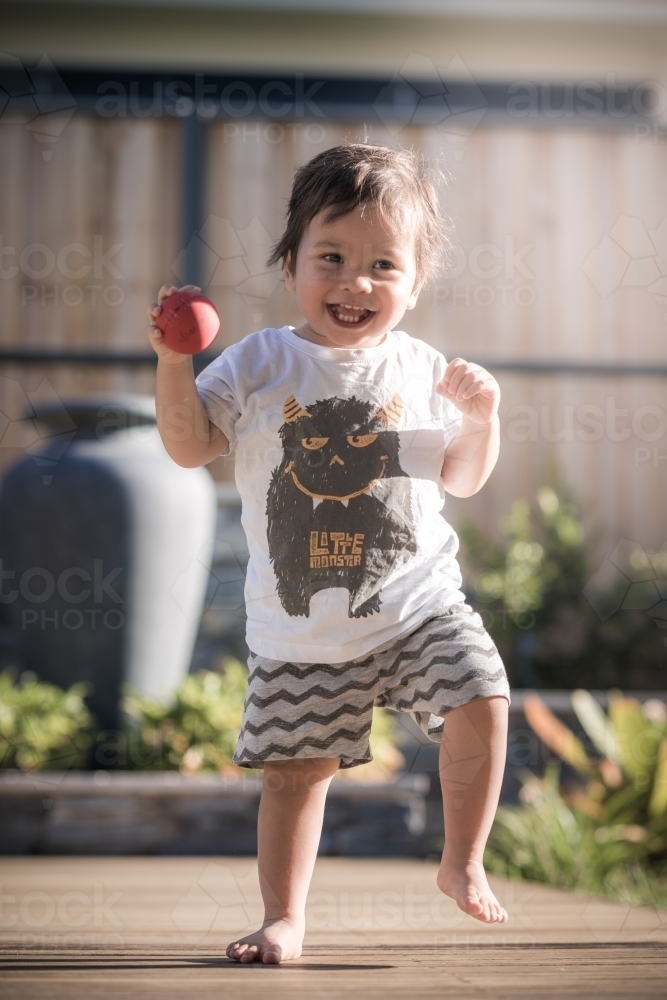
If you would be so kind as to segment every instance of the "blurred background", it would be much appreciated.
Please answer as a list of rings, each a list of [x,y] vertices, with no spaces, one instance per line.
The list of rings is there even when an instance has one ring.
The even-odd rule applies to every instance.
[[[216,459],[203,478],[176,478],[159,459],[150,407],[156,365],[145,336],[145,310],[164,282],[200,284],[223,318],[217,342],[194,362],[198,371],[225,347],[262,326],[301,322],[279,271],[266,268],[268,250],[280,234],[294,169],[320,151],[345,140],[420,149],[443,173],[442,210],[451,227],[452,251],[403,327],[450,357],[460,355],[488,366],[501,383],[502,452],[498,466],[479,496],[447,500],[445,513],[461,535],[466,590],[502,650],[521,712],[523,688],[540,688],[555,711],[572,715],[568,691],[585,685],[606,706],[610,687],[632,691],[645,703],[667,689],[667,526],[665,512],[667,477],[667,5],[661,0],[147,0],[6,0],[0,14],[0,473],[5,477],[0,508],[0,659],[63,687],[83,679],[99,691],[94,713],[112,728],[118,722],[110,705],[125,680],[152,697],[165,699],[187,671],[224,671],[225,658],[245,659],[243,583],[247,556],[231,459]],[[166,532],[181,536],[186,521],[205,525],[160,563],[157,554]],[[151,514],[168,495],[173,504],[151,542]],[[159,607],[140,604],[149,582],[160,590]],[[81,583],[97,580],[90,608]]]
[[[300,322],[293,300],[264,259],[280,232],[294,169],[322,149],[345,140],[415,146],[447,176],[441,206],[452,227],[453,254],[403,326],[442,351],[488,364],[502,385],[503,456],[488,485],[474,499],[448,499],[446,515],[465,536],[465,519],[504,552],[464,544],[467,586],[502,644],[516,684],[567,687],[583,669],[590,684],[660,689],[666,650],[660,633],[667,473],[667,415],[664,348],[667,331],[667,8],[663,2],[513,0],[382,2],[243,0],[93,0],[69,3],[20,1],[3,3],[0,90],[0,262],[1,467],[42,448],[47,431],[30,420],[38,403],[98,392],[152,394],[155,368],[145,337],[145,309],[163,282],[196,282],[215,301],[223,318],[220,334],[208,357],[261,326]],[[243,537],[229,527],[237,521],[232,459],[218,459],[209,468],[218,486],[223,524],[196,663],[204,667],[218,648],[242,655]],[[577,513],[546,545],[539,525],[504,522],[517,499],[533,504],[534,515],[555,525],[554,502],[577,504]],[[580,541],[585,546],[585,565],[568,568],[567,594],[548,594],[551,556],[560,573]],[[594,655],[582,636],[613,617],[606,655]],[[641,633],[642,654],[626,637]]]
[[[502,452],[497,469],[476,498],[447,500],[445,514],[460,533],[465,589],[502,651],[514,691],[505,799],[514,801],[527,773],[561,760],[563,776],[527,786],[519,835],[513,817],[493,835],[494,870],[554,881],[539,860],[546,837],[561,851],[564,810],[574,809],[560,884],[647,901],[640,860],[662,865],[667,854],[667,516],[667,4],[662,0],[465,0],[4,0],[0,20],[0,669],[0,745],[3,769],[51,769],[142,770],[227,774],[242,711],[245,657],[243,587],[247,556],[231,459],[217,459],[207,470],[178,470],[161,449],[153,417],[155,359],[146,342],[146,308],[164,282],[199,284],[219,308],[223,326],[213,348],[194,359],[198,371],[228,345],[264,326],[301,322],[279,271],[266,268],[267,251],[281,234],[294,169],[330,145],[350,141],[415,147],[443,173],[442,210],[451,227],[451,253],[403,327],[451,357],[459,355],[489,367],[501,383]],[[258,787],[246,813],[212,786],[208,800],[148,821],[146,798],[132,823],[96,798],[90,825],[71,803],[44,826],[48,800],[26,785],[36,804],[17,820],[17,798],[6,798],[4,851],[252,852]],[[323,851],[428,854],[442,845],[437,780],[437,751],[406,718],[377,713],[372,736],[375,763],[343,774],[386,785],[368,816],[362,799],[328,806]],[[622,891],[604,880],[623,863]],[[582,742],[568,735],[550,710],[576,728]]]

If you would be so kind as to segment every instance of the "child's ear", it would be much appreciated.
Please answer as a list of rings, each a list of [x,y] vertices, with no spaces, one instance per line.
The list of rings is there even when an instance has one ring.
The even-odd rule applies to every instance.
[[[411,295],[406,306],[406,310],[414,309],[416,305],[418,300],[419,294],[423,286],[423,282],[421,279],[417,279],[416,281]]]

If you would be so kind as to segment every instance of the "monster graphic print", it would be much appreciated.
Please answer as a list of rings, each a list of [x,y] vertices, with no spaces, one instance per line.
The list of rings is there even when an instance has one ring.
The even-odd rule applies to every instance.
[[[392,481],[406,475],[399,462],[399,437],[395,430],[404,404],[397,393],[385,407],[378,408],[360,399],[331,397],[304,408],[292,395],[284,402],[280,432],[284,453],[282,462],[273,472],[267,498],[269,555],[276,574],[281,605],[290,616],[309,615],[311,596],[322,589],[344,586],[349,592],[349,616],[359,618],[380,611],[382,582],[417,550],[412,527],[371,491],[382,480]]]

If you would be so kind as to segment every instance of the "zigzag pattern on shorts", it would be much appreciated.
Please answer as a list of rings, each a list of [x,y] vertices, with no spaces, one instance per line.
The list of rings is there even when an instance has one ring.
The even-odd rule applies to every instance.
[[[454,642],[463,631],[471,631],[478,635],[488,635],[483,625],[479,628],[475,627],[472,623],[464,622],[446,633],[438,631],[428,636],[421,645],[414,649],[402,650],[388,668],[381,671],[381,676],[385,678],[394,675],[403,663],[420,657],[429,646],[437,642]],[[472,649],[483,647],[465,647]],[[492,647],[495,652],[495,647],[492,643]]]
[[[260,665],[255,667],[250,673],[249,680],[257,678],[265,682],[270,682],[276,677],[285,673],[297,679],[301,680],[316,672],[321,672],[335,678],[340,678],[342,666],[347,667],[353,665],[360,669],[372,664],[374,657],[370,655],[361,660],[350,661],[345,664],[335,664],[311,663],[299,665],[288,661],[281,663],[274,669],[265,669]],[[260,659],[256,654],[254,659]]]
[[[498,656],[495,646],[490,649],[469,645],[452,656],[436,655],[423,666],[400,679],[394,690],[399,687],[405,687],[416,678],[424,676],[437,665],[450,666],[455,666],[463,660],[471,660],[474,653],[489,660]],[[476,664],[475,668],[481,676],[486,675],[486,671],[480,669],[480,664]],[[460,678],[451,683],[456,684],[460,683]]]
[[[426,690],[417,690],[412,696],[397,700],[392,703],[392,708],[398,711],[415,711],[415,706],[418,701],[428,702],[432,700],[437,692],[445,690],[460,690],[471,681],[486,683],[490,691],[506,676],[502,667],[492,674],[483,675],[475,671],[470,671],[456,686],[450,685],[445,681],[439,679],[435,681],[431,687]],[[446,711],[457,706],[435,705],[429,705],[428,710],[438,716],[442,711]],[[483,693],[477,693],[476,698],[488,696]],[[468,701],[475,700],[471,697]]]
[[[347,694],[352,691],[367,692],[377,687],[377,679],[373,677],[365,683],[352,681],[336,689],[329,689],[318,685],[294,692],[286,688],[282,688],[264,698],[253,692],[246,700],[246,705],[253,705],[259,708],[265,708],[282,699],[293,706],[300,705],[310,697],[320,697],[327,700]]]
[[[294,721],[276,716],[255,726],[249,719],[244,725],[243,733],[249,732],[253,735],[260,735],[273,727],[288,732],[294,732],[312,723],[322,726],[329,725],[343,716],[348,715],[359,717],[367,716],[372,708],[372,700],[369,704],[357,705],[343,704],[327,715],[322,714],[312,711],[299,716]]]
[[[246,700],[246,706],[254,705],[257,709],[264,709],[279,701],[283,701],[293,706],[301,705],[310,698],[317,697],[329,701],[353,691],[367,692],[378,686],[378,679],[372,675],[367,681],[350,680],[336,688],[327,688],[319,684],[305,689],[296,686],[291,690],[287,687],[282,687],[263,698],[253,691]],[[490,659],[498,654],[495,647],[488,649],[471,644],[450,657],[443,655],[433,657],[422,667],[399,681],[400,685],[406,687],[415,679],[424,675],[437,664],[455,665],[473,652]],[[458,690],[474,676],[474,672],[469,672],[460,678],[442,685],[451,690]],[[270,679],[274,682],[285,673],[291,674],[291,671],[276,670],[270,674]],[[395,664],[382,674],[383,679],[396,672]],[[345,675],[339,670],[338,679]]]
[[[372,759],[367,741],[367,729],[363,728],[357,734],[353,731],[344,729],[340,730],[334,735],[322,739],[318,739],[311,735],[305,736],[297,743],[292,746],[286,746],[282,743],[270,743],[262,746],[261,757],[254,757],[249,750],[244,750],[240,755],[235,757],[237,763],[257,763],[275,756],[277,759],[297,757],[306,748],[324,751],[330,750],[333,744],[342,740],[347,740],[351,745],[349,749],[356,749],[355,744],[365,740],[365,751],[354,755],[355,761],[362,763]],[[343,754],[337,753],[330,756],[346,756]]]
[[[256,726],[249,717],[244,725],[243,734],[249,733],[254,736],[259,736],[274,728],[289,733],[294,733],[312,724],[320,726],[328,726],[346,716],[362,717],[372,710],[373,700],[363,704],[343,703],[327,714],[310,711],[299,715],[294,719],[276,715]],[[395,711],[416,711],[415,707],[418,702],[425,703],[432,701],[436,693],[446,691],[460,691],[472,681],[486,681],[490,691],[504,676],[504,670],[502,668],[490,675],[480,675],[479,671],[471,670],[456,681],[441,678],[436,680],[427,690],[420,689],[401,699],[392,699],[391,706]],[[450,710],[454,706],[446,704],[429,705],[429,711],[436,715]],[[386,697],[380,696],[376,701],[379,707],[386,705]],[[338,739],[340,730],[332,734],[332,739]],[[302,700],[308,700],[311,696],[310,690],[306,695]],[[337,696],[334,692],[330,693],[331,699]],[[476,697],[483,697],[484,693],[479,693]]]
[[[233,762],[253,767],[265,760],[325,755],[341,757],[341,767],[353,766],[371,759],[369,742],[373,705],[413,714],[425,734],[438,742],[444,724],[428,727],[432,716],[443,718],[452,709],[490,695],[509,695],[505,672],[497,650],[478,615],[467,606],[457,605],[441,615],[432,617],[403,638],[358,659],[336,664],[277,662],[253,655],[243,725]]]

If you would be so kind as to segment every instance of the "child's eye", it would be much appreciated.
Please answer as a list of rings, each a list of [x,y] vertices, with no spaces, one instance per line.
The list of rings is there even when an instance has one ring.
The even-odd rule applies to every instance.
[[[301,443],[304,448],[308,450],[317,450],[323,447],[328,442],[329,438],[327,437],[308,437],[302,439]]]
[[[328,262],[335,263],[342,263],[342,258],[340,254],[334,252],[323,255],[322,259]]]
[[[386,270],[393,269],[394,267],[393,263],[388,260],[380,260],[375,262],[374,266],[380,269]]]
[[[376,434],[367,434],[363,435],[352,435],[347,437],[347,441],[352,447],[359,448],[367,447],[377,439],[378,435]]]

